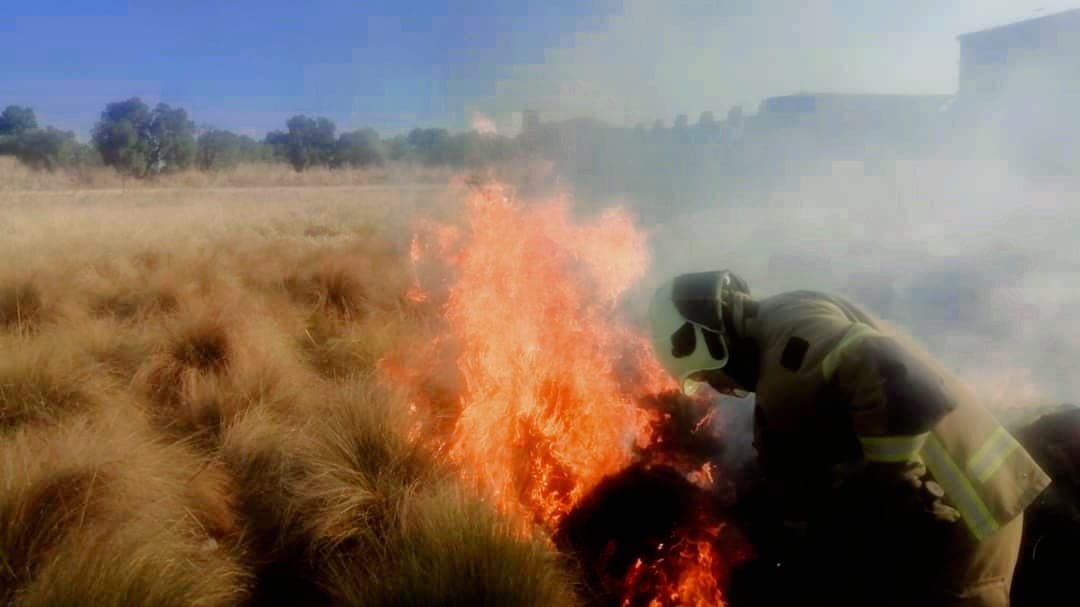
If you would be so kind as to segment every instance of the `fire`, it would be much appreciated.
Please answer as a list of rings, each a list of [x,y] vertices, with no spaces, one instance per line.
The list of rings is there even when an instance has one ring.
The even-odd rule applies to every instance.
[[[660,544],[657,548],[659,556],[647,564],[640,559],[636,561],[625,583],[627,589],[621,603],[622,607],[645,605],[649,607],[709,607],[724,605],[721,583],[728,564],[718,553],[716,546],[723,530],[723,523],[679,529],[676,533],[676,539],[670,544]]]
[[[442,283],[424,285],[419,271],[407,296],[414,302],[442,301],[444,340],[406,345],[409,354],[381,364],[392,379],[412,390],[412,410],[427,427],[413,436],[424,436],[457,466],[463,478],[525,529],[538,527],[550,533],[601,480],[630,466],[637,453],[653,444],[657,413],[637,405],[644,396],[671,390],[675,385],[654,360],[646,339],[618,319],[618,299],[645,274],[649,261],[645,238],[625,212],[611,209],[590,222],[575,221],[567,198],[526,206],[515,200],[507,187],[490,185],[470,190],[464,226],[429,226],[413,240],[409,251],[415,265],[440,265]],[[630,572],[626,581],[648,583],[657,594],[652,604],[721,604],[711,531],[713,527],[688,529],[663,551],[666,563],[642,565]],[[690,475],[702,487],[713,483],[712,470],[708,463]],[[429,285],[446,291],[434,297],[424,287]]]

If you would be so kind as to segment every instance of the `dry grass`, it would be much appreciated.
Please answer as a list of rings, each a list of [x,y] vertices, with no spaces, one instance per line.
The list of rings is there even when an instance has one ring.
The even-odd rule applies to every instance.
[[[455,474],[407,437],[409,408],[392,390],[373,379],[374,365],[404,337],[424,332],[429,313],[402,297],[412,277],[407,261],[408,215],[448,200],[443,191],[311,188],[292,190],[135,189],[66,192],[38,183],[40,193],[0,192],[0,455],[0,604],[205,605],[560,605],[573,603],[572,584],[557,556],[545,542],[516,536],[495,514],[460,489]]]
[[[332,169],[316,167],[298,173],[286,164],[242,164],[234,167],[208,172],[193,170],[148,179],[136,179],[124,176],[111,169],[103,167],[72,170],[61,170],[51,173],[31,170],[10,157],[0,157],[0,191],[37,191],[60,190],[185,188],[266,188],[332,186],[359,186],[406,182],[445,183],[451,174],[448,170],[403,165],[374,168],[356,169],[352,168]]]
[[[0,562],[0,599],[23,605],[90,604],[234,605],[242,603],[249,591],[249,575],[244,566],[238,522],[233,514],[225,473],[180,444],[161,444],[142,422],[135,405],[119,403],[99,416],[82,416],[56,426],[24,426],[0,443]]]

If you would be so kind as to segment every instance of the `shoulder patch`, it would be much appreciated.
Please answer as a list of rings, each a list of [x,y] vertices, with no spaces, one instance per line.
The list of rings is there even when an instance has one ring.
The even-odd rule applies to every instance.
[[[788,341],[783,351],[780,362],[783,367],[791,371],[798,371],[802,364],[805,356],[809,348],[809,342],[799,337],[791,337]]]

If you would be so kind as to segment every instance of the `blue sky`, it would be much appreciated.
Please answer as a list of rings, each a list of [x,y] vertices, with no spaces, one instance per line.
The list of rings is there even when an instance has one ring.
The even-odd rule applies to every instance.
[[[604,1],[550,3],[535,0],[444,2],[409,0],[380,0],[360,2],[305,2],[293,0],[225,1],[30,1],[0,2],[0,55],[4,63],[0,80],[0,105],[19,102],[31,105],[47,120],[84,133],[108,100],[137,95],[187,107],[198,121],[244,130],[266,131],[296,112],[327,115],[343,125],[370,125],[389,132],[428,122],[462,122],[462,97],[492,92],[500,66],[540,61],[542,49],[561,44],[566,35],[592,25],[609,13]]]
[[[949,92],[955,81],[955,35],[966,30],[1076,3],[1017,0],[875,2],[794,0],[650,2],[638,0],[502,0],[235,1],[6,0],[0,3],[0,106],[15,103],[33,106],[42,121],[86,135],[106,102],[131,96],[187,107],[196,121],[260,136],[296,113],[329,116],[342,128],[371,126],[388,135],[422,124],[466,129],[477,114],[491,117],[503,130],[512,129],[522,108],[535,107],[547,116],[591,115],[622,124],[711,109],[720,114],[733,104],[754,104],[763,96],[804,89]]]

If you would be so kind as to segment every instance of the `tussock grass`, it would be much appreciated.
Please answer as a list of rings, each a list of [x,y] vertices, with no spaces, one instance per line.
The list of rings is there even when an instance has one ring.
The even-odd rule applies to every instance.
[[[328,379],[346,378],[358,370],[373,369],[381,358],[388,354],[405,333],[405,321],[400,312],[373,311],[367,318],[367,322],[362,325],[348,323],[318,315],[312,315],[304,327],[302,336],[298,337],[298,348],[304,361],[321,376]]]
[[[33,423],[54,424],[70,413],[92,410],[98,406],[110,386],[98,378],[93,364],[78,352],[67,351],[58,344],[16,336],[0,339],[0,376],[0,432]]]
[[[560,605],[573,603],[573,585],[560,559],[545,541],[523,536],[460,487],[455,469],[409,438],[419,427],[402,398],[374,378],[377,363],[405,339],[421,344],[437,335],[436,306],[417,306],[403,297],[412,281],[405,216],[426,204],[415,194],[325,188],[309,190],[153,190],[140,185],[110,194],[105,189],[68,194],[43,183],[40,194],[0,193],[0,270],[0,604],[203,605]]]
[[[422,447],[405,439],[408,418],[405,406],[393,406],[395,398],[364,383],[353,383],[340,399],[330,402],[311,434],[319,438],[313,444],[322,473],[310,476],[303,494],[311,503],[306,509],[319,512],[310,531],[318,558],[318,580],[336,604],[361,605],[551,605],[570,604],[569,581],[551,550],[537,539],[522,538],[458,486],[449,470],[437,464]]]
[[[259,316],[254,309],[224,305],[207,305],[190,308],[162,325],[162,335],[146,361],[135,374],[133,384],[138,392],[145,396],[156,422],[171,435],[180,438],[193,438],[205,445],[216,447],[226,426],[250,407],[266,407],[279,410],[301,407],[314,379],[299,360],[287,337],[275,323]]]
[[[23,605],[84,604],[105,605],[239,605],[248,593],[249,575],[241,563],[236,527],[224,478],[183,445],[158,443],[133,409],[116,408],[95,417],[82,415],[61,426],[21,428],[0,446],[0,599]]]
[[[11,284],[0,285],[0,329],[29,330],[35,328],[40,321],[43,309],[42,295],[34,283],[28,280],[24,280]]]
[[[336,260],[311,267],[306,267],[296,274],[286,277],[284,284],[288,293],[298,301],[312,308],[316,314],[337,316],[346,320],[359,319],[363,313],[367,298],[367,290],[353,268],[344,260]]]

